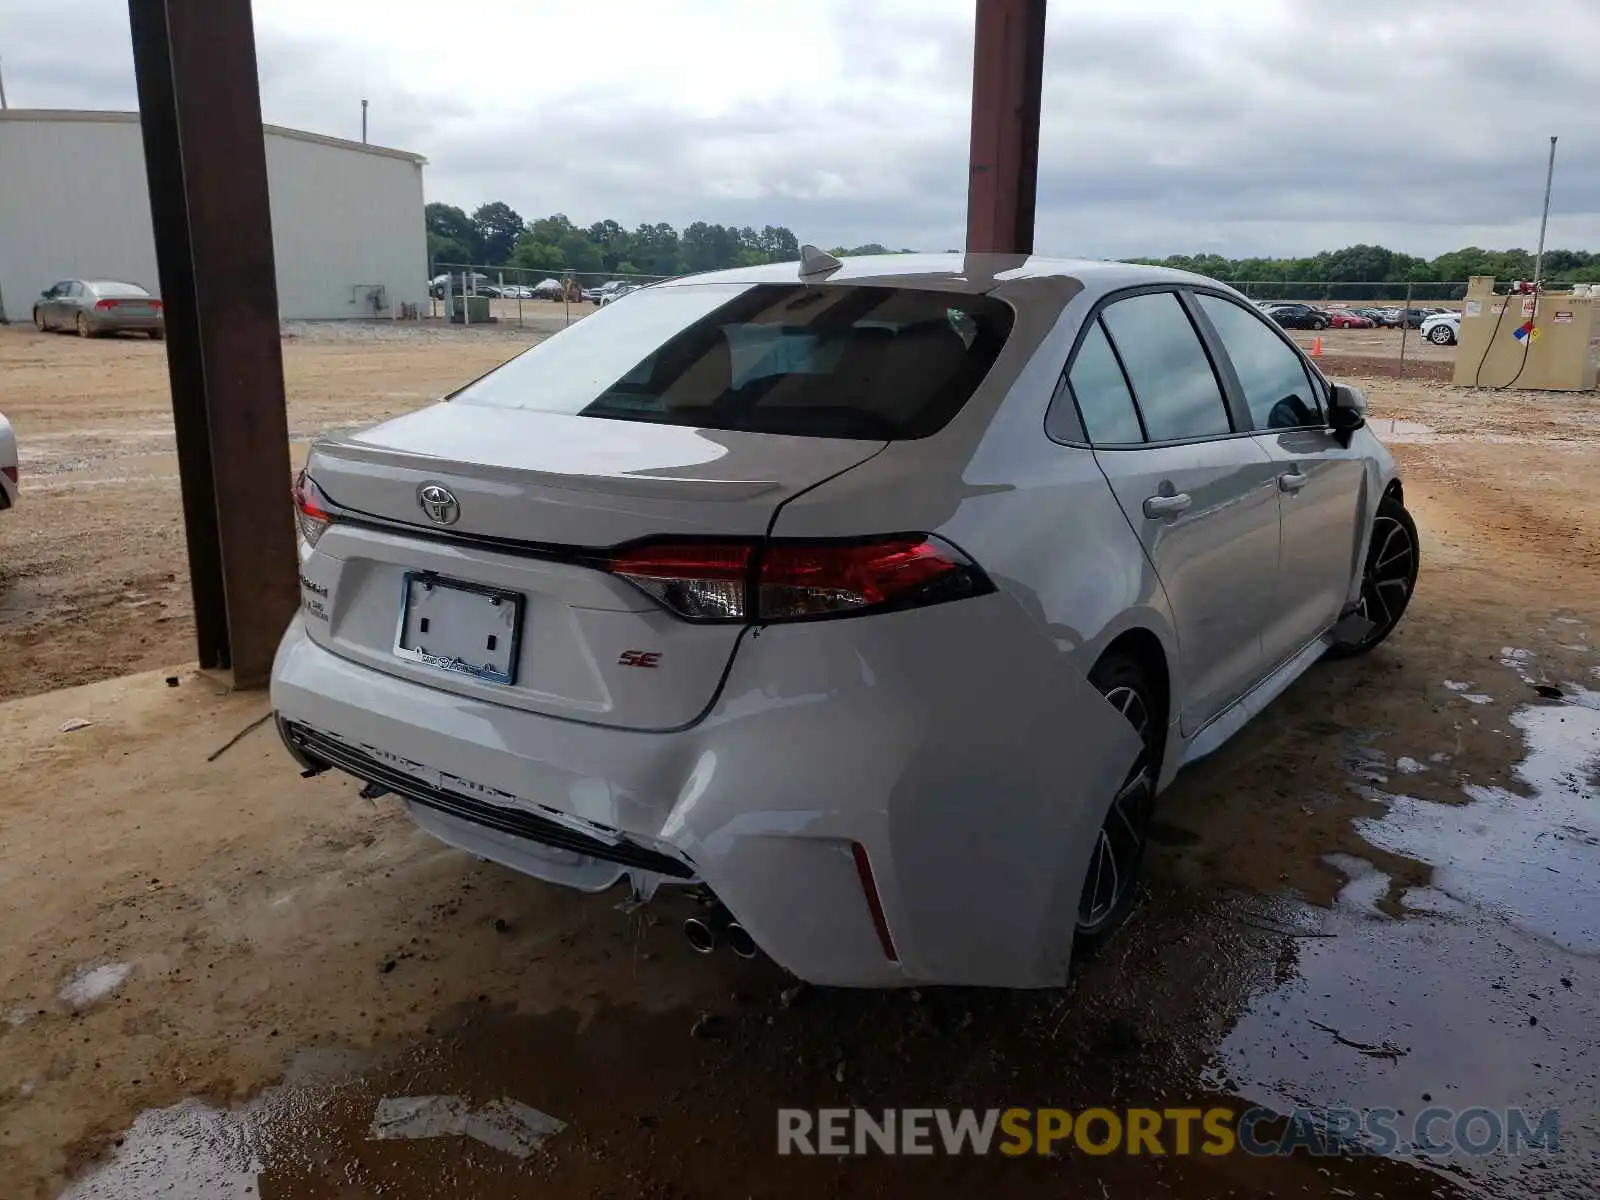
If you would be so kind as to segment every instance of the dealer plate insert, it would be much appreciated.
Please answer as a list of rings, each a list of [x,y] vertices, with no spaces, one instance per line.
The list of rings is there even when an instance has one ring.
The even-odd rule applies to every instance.
[[[400,614],[394,651],[397,656],[438,669],[508,686],[514,682],[519,650],[523,597],[516,593],[438,577],[429,573],[409,572],[403,578]]]

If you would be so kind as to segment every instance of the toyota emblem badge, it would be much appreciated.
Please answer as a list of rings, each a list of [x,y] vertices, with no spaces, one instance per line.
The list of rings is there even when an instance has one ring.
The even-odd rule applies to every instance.
[[[418,502],[430,521],[442,525],[451,525],[459,518],[459,504],[455,496],[445,486],[435,483],[427,483],[420,487],[418,493]]]

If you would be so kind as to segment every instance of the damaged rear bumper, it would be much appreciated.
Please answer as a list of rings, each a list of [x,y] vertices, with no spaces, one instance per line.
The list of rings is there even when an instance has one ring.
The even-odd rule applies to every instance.
[[[552,882],[598,891],[629,875],[647,891],[662,882],[701,880],[776,962],[811,982],[863,987],[937,983],[1038,987],[1065,981],[1082,874],[1107,804],[1140,750],[1134,733],[1008,596],[999,594],[919,611],[754,631],[742,641],[718,699],[702,722],[673,733],[646,733],[554,719],[435,690],[342,659],[313,642],[295,621],[278,652],[272,695],[287,743],[303,765],[337,767],[398,794],[421,826],[453,844]]]

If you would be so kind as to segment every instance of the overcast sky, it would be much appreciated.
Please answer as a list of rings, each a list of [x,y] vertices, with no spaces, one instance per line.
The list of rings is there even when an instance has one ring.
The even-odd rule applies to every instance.
[[[371,100],[371,140],[425,154],[427,196],[466,207],[502,198],[527,218],[563,211],[583,225],[596,220],[786,224],[808,242],[956,248],[964,230],[972,10],[968,0],[254,0],[264,117],[270,123],[359,138],[361,96]],[[1549,136],[1561,135],[1549,244],[1600,251],[1600,1],[1546,0],[1528,5],[1437,0],[1052,0],[1049,12],[1037,243],[1042,252],[1104,256],[1190,252],[1300,254],[1366,240],[1429,256],[1465,245],[1533,247]],[[124,0],[0,0],[0,64],[12,108],[135,108],[136,101]]]

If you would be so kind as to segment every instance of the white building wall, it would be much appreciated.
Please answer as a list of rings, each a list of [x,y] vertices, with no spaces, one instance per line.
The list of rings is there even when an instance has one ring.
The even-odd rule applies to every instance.
[[[61,278],[110,277],[159,288],[140,127],[133,113],[35,113],[13,110],[0,115],[0,310],[9,321],[26,322],[39,292]],[[411,155],[268,127],[265,144],[281,317],[315,319],[375,315],[369,298],[372,288],[383,288],[384,316],[394,315],[401,303],[425,304],[427,283],[421,159]]]
[[[332,318],[391,314],[401,302],[426,305],[428,276],[421,163],[408,160],[267,133],[266,154],[280,313],[288,318]],[[387,307],[376,315],[367,297],[374,287],[382,287]]]
[[[38,293],[60,279],[100,276],[130,281],[156,291],[158,282],[139,124],[130,121],[26,120],[7,113],[0,117],[0,302],[9,321],[27,322]]]

